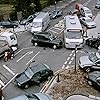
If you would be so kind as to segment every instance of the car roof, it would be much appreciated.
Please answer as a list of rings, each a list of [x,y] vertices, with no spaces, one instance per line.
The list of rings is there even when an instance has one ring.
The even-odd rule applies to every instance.
[[[34,65],[34,63],[32,63],[29,65],[29,69],[30,67],[31,69],[34,73],[38,72],[42,70],[48,69],[45,65],[45,64],[40,63],[42,64],[38,64]]]
[[[94,100],[84,95],[79,94],[76,94],[69,96],[64,100]]]

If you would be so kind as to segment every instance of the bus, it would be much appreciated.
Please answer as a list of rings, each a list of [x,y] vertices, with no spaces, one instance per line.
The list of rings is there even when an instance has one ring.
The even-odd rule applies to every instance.
[[[78,17],[75,13],[75,15],[68,15],[64,17],[64,43],[66,48],[76,48],[74,47],[78,46],[78,48],[82,48],[84,43],[84,39],[83,36],[84,32]]]

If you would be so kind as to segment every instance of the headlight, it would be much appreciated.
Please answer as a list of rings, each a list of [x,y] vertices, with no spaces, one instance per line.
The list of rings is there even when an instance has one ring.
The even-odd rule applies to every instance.
[[[20,85],[22,84],[18,83],[17,82],[18,86],[22,86]]]

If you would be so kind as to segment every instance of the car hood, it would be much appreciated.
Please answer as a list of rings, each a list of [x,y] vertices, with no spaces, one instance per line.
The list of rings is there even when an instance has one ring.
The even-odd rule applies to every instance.
[[[28,81],[30,79],[24,74],[26,73],[23,73],[19,74],[17,77],[16,75],[15,81],[18,83],[22,84]]]
[[[54,39],[51,41],[58,44],[63,42],[58,38]]]
[[[96,25],[95,22],[87,22],[87,25]]]
[[[38,100],[51,100],[49,96],[43,93],[38,93],[34,94],[40,99]]]
[[[81,58],[80,56],[80,62],[82,66],[83,64],[85,68],[86,65],[93,65],[93,62],[89,60],[88,56],[82,56]]]

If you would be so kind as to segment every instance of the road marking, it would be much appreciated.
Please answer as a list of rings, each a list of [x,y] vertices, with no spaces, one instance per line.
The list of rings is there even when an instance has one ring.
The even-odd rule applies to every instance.
[[[32,62],[35,57],[40,53],[40,51],[34,56],[32,56],[34,57],[30,59],[26,64],[27,65],[31,62]]]
[[[28,52],[26,53],[20,58],[15,62],[18,62],[22,59],[28,54],[30,53]]]
[[[30,51],[28,55],[32,54],[33,52],[34,51]]]
[[[15,75],[15,74],[10,68],[5,65],[2,66],[13,75]]]
[[[3,87],[5,85],[0,79],[0,83]]]
[[[20,53],[23,49],[22,49],[18,51],[15,55],[15,56]]]

